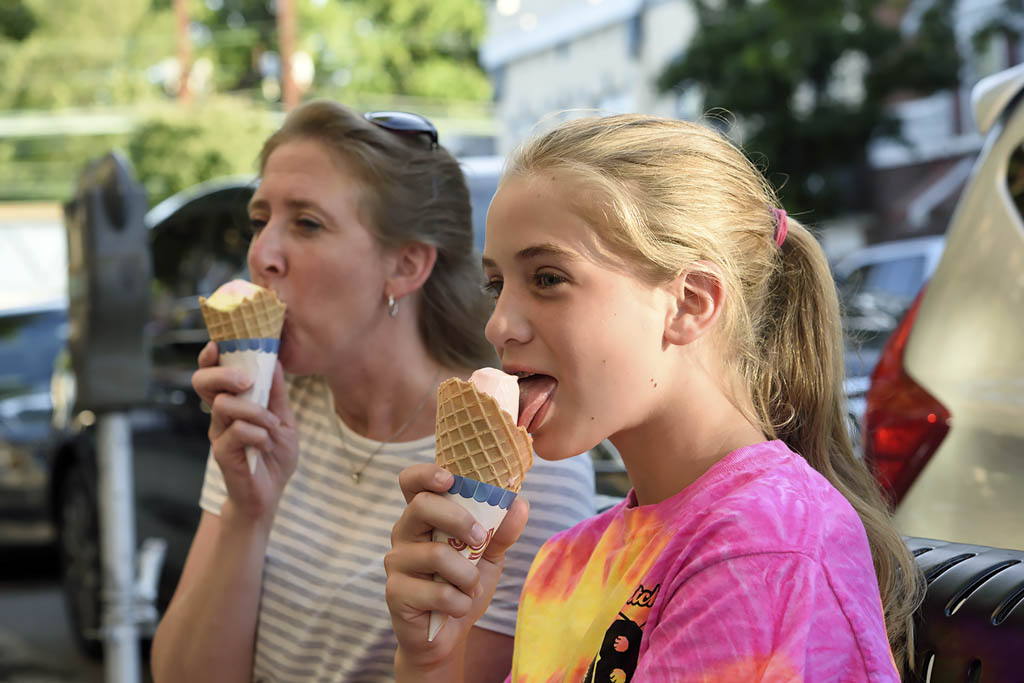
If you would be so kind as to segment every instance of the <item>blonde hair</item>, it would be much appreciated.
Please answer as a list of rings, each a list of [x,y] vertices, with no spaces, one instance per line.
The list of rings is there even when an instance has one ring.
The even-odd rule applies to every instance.
[[[854,452],[849,438],[842,382],[844,369],[838,299],[827,261],[815,237],[794,219],[788,218],[788,236],[781,247],[775,241],[777,197],[764,178],[740,150],[718,133],[702,125],[640,114],[571,120],[529,142],[510,158],[505,178],[551,172],[570,179],[583,188],[569,198],[575,211],[593,225],[604,242],[633,266],[640,277],[652,283],[670,281],[685,271],[701,270],[701,261],[716,264],[727,295],[719,332],[730,342],[726,362],[740,380],[735,401],[769,438],[779,438],[814,467],[849,500],[863,522],[872,551],[890,643],[895,660],[905,667],[912,649],[912,615],[922,595],[919,569],[893,525],[874,478]]]
[[[438,252],[434,268],[422,287],[418,324],[420,335],[430,355],[445,366],[470,369],[495,364],[495,355],[483,332],[492,305],[481,289],[482,275],[478,254],[474,248],[472,218],[468,189],[459,164],[443,147],[432,148],[424,135],[400,135],[374,125],[350,109],[333,101],[315,100],[298,107],[288,115],[280,129],[265,141],[258,160],[261,175],[272,152],[283,144],[298,140],[313,140],[322,144],[334,158],[342,160],[364,181],[368,190],[362,198],[370,219],[368,227],[382,248],[394,248],[412,240],[433,245]]]

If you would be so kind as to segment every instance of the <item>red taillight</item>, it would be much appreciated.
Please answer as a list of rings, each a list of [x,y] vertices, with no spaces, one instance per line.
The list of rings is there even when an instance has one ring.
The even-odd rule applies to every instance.
[[[883,490],[894,505],[899,503],[948,432],[950,413],[941,403],[922,388],[904,371],[903,354],[913,322],[924,294],[922,290],[888,340],[872,375],[872,380],[866,396],[864,451],[865,459]]]

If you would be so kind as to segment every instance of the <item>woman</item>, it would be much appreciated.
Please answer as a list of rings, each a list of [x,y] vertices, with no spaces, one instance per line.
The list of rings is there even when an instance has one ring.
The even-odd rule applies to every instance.
[[[249,205],[253,234],[248,257],[253,282],[273,289],[288,306],[268,411],[237,397],[250,381],[233,370],[218,367],[215,345],[204,348],[192,384],[211,407],[211,454],[201,500],[203,514],[178,587],[153,643],[152,666],[155,681],[392,681],[395,642],[384,599],[384,559],[390,531],[405,505],[396,474],[409,464],[433,462],[436,386],[448,376],[464,377],[495,360],[482,332],[489,308],[473,248],[468,192],[457,162],[438,144],[436,131],[426,119],[398,112],[361,117],[332,102],[312,102],[294,111],[264,145],[259,161],[261,180]],[[472,659],[467,661],[476,680],[501,680],[508,668],[517,600],[531,558],[545,538],[593,513],[593,471],[586,455],[564,464],[537,463],[522,490],[533,505],[536,525],[515,548],[492,607],[471,633]],[[244,447],[255,446],[263,453],[254,475],[248,474]]]

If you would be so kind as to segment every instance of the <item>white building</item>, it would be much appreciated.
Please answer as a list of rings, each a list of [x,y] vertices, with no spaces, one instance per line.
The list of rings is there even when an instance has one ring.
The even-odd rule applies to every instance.
[[[684,50],[697,29],[697,17],[690,0],[498,0],[489,3],[488,32],[479,56],[494,85],[499,153],[505,153],[537,129],[582,109],[582,113],[643,112],[692,119],[702,114],[704,104],[699,98],[659,93],[654,81],[669,62]],[[969,105],[969,90],[980,78],[1022,61],[1020,46],[1004,39],[995,39],[981,55],[974,49],[973,36],[1005,9],[1005,0],[958,0],[954,15],[957,49],[964,60],[959,89],[894,104],[908,145],[887,140],[872,145],[869,156],[875,177],[874,211],[878,228],[872,231],[874,238],[942,232],[980,146]],[[922,17],[936,0],[912,0],[900,23],[900,30],[909,37],[915,36]],[[862,91],[858,81],[863,73],[852,68],[853,78],[837,78],[837,85]],[[1024,29],[1024,17],[1020,17],[1016,30]]]
[[[502,154],[529,135],[544,118],[572,116],[572,110],[608,113],[636,111],[672,116],[692,117],[697,111],[686,111],[686,104],[676,96],[659,94],[654,82],[666,64],[679,54],[696,30],[696,15],[688,0],[498,0],[489,7],[488,34],[480,51],[481,64],[490,75],[495,89],[495,114],[498,120],[499,150]]]

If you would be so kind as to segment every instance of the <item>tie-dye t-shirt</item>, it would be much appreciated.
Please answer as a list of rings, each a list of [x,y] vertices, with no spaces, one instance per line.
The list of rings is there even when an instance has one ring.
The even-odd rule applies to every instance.
[[[803,459],[778,440],[742,448],[724,457],[688,488],[660,503],[638,507],[632,491],[623,503],[552,538],[542,548],[530,570],[520,604],[511,681],[518,683],[746,681],[899,681],[887,642],[878,587],[864,526],[848,501]]]

